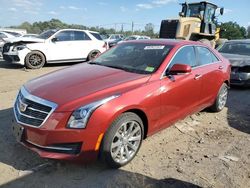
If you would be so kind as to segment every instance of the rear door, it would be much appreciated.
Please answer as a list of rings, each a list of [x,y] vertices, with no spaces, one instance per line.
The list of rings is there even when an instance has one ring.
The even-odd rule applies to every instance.
[[[202,46],[196,46],[197,57],[198,57],[199,68],[201,75],[202,84],[201,93],[201,98],[202,104],[206,107],[212,103],[213,103],[216,96],[220,87],[223,82],[223,70],[224,68],[222,63],[209,48]]]
[[[173,122],[177,120],[186,116],[186,115],[196,111],[198,108],[199,110],[201,87],[200,70],[195,68],[198,66],[194,46],[185,46],[179,50],[171,61],[167,69],[167,73],[174,64],[186,64],[191,65],[192,69],[191,73],[182,74],[174,75],[170,77],[166,75],[161,81],[161,113],[162,111],[161,118],[161,126],[169,125]]]
[[[87,33],[83,31],[74,31],[74,37],[73,48],[72,48],[71,52],[75,55],[74,56],[75,59],[79,59],[86,60],[91,50],[95,49],[94,48],[93,44],[94,44],[93,40],[89,37]]]

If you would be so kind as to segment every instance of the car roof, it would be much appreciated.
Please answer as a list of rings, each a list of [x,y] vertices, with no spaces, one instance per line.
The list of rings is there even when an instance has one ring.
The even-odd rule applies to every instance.
[[[87,32],[98,33],[100,33],[95,31],[89,30],[75,29],[74,29],[60,29],[57,31],[82,31]]]
[[[203,43],[195,41],[180,40],[178,39],[145,39],[141,40],[135,40],[127,41],[127,43],[131,42],[132,43],[147,43],[154,44],[171,45],[175,45],[173,46],[180,45],[202,45],[206,46]]]
[[[236,39],[238,40],[233,40],[225,41],[225,43],[250,43],[250,39]]]

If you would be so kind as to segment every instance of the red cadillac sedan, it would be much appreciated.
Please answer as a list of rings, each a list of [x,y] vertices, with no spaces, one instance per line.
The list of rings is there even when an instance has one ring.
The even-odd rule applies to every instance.
[[[216,51],[207,46],[197,42],[170,40],[142,40],[121,43],[88,63],[80,64],[45,75],[32,80],[23,85],[19,92],[14,106],[13,131],[18,141],[37,153],[42,157],[55,159],[92,161],[99,158],[113,168],[118,168],[128,163],[134,158],[140,147],[143,139],[167,127],[188,115],[202,110],[208,107],[217,112],[222,110],[226,103],[228,91],[230,68],[229,62]]]

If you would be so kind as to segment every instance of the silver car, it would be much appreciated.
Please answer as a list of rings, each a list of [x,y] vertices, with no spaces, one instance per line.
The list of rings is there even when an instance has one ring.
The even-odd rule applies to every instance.
[[[244,39],[246,40],[231,40],[226,42],[220,46],[218,47],[218,51],[226,58],[229,60],[232,66],[231,71],[231,76],[230,81],[232,85],[246,86],[250,86],[250,40]]]

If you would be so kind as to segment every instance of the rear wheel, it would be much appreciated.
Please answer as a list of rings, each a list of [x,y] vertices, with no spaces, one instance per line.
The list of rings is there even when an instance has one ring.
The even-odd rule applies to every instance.
[[[96,50],[92,51],[91,51],[88,56],[87,59],[87,61],[89,61],[97,57],[100,53],[100,51]]]
[[[46,61],[45,57],[41,52],[37,51],[33,51],[29,53],[26,56],[25,61],[25,65],[27,68],[34,69],[38,69],[43,67]]]
[[[228,88],[227,84],[223,83],[217,95],[216,99],[214,103],[210,108],[212,111],[217,112],[221,111],[225,106],[227,101],[228,93]]]
[[[121,115],[114,121],[105,135],[102,143],[101,154],[102,159],[112,168],[118,168],[125,165],[131,161],[135,156],[139,150],[143,139],[144,131],[143,127],[143,123],[140,117],[133,113],[128,112]]]

